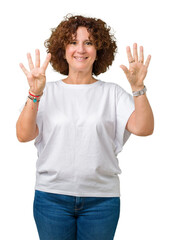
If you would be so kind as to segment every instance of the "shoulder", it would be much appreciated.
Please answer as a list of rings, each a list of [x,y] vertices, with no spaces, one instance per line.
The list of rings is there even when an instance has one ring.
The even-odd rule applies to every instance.
[[[54,90],[54,88],[57,84],[58,81],[49,81],[48,83],[47,81],[44,89],[44,94],[46,94],[48,92],[52,91],[53,88]]]
[[[114,82],[107,82],[100,80],[102,83],[104,85],[109,88],[115,88],[115,89],[117,88],[120,89],[118,88],[123,89],[121,86]]]
[[[115,103],[119,106],[123,106],[134,105],[134,102],[132,94],[127,91],[122,87],[118,84],[113,82],[105,82],[103,83],[107,86],[106,87],[110,89],[110,92],[108,89],[108,93],[112,96],[111,97],[115,99]]]
[[[109,90],[113,91],[114,94],[118,96],[124,93],[127,93],[125,89],[122,89],[124,88],[119,85],[119,84],[112,82],[107,82],[101,81],[103,86],[107,89],[111,89]]]
[[[54,87],[57,83],[59,81],[48,81],[50,82],[46,82],[46,86],[45,87],[46,89]]]

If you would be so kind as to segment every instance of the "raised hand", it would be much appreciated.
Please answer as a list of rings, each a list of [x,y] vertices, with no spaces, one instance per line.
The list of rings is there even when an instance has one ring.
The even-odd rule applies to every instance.
[[[34,66],[31,55],[30,53],[27,53],[27,57],[30,71],[27,70],[22,63],[19,64],[20,66],[27,78],[29,86],[30,86],[30,92],[36,95],[41,95],[44,89],[46,83],[46,79],[45,72],[49,63],[51,58],[51,54],[49,53],[48,53],[44,62],[42,66],[40,68],[40,52],[37,48],[35,51],[36,58],[35,56],[35,66]]]
[[[120,67],[124,72],[131,86],[133,91],[137,91],[142,89],[144,86],[144,80],[146,76],[147,72],[151,57],[149,54],[144,65],[144,57],[143,48],[141,45],[140,49],[139,56],[138,58],[137,45],[135,42],[133,45],[133,57],[131,51],[131,50],[129,46],[126,48],[128,60],[129,62],[129,70],[126,66],[122,65]]]

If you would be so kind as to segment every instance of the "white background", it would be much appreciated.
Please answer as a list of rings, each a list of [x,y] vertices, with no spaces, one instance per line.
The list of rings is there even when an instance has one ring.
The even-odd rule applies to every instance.
[[[1,139],[1,161],[0,184],[1,189],[0,208],[1,228],[0,239],[6,240],[13,239],[22,240],[39,239],[33,218],[32,207],[34,194],[35,172],[35,167],[37,156],[36,150],[32,141],[28,143],[19,143],[16,137],[16,122],[19,116],[19,109],[26,101],[28,90],[27,80],[19,66],[20,61],[27,67],[26,53],[31,52],[34,61],[36,47],[40,49],[42,63],[47,53],[43,43],[51,34],[50,28],[56,27],[67,13],[78,14],[99,18],[103,20],[114,29],[118,46],[118,53],[112,67],[104,74],[99,75],[98,78],[104,81],[115,82],[122,86],[126,91],[131,92],[130,86],[123,72],[119,66],[123,64],[127,65],[126,46],[132,46],[134,42],[144,46],[145,58],[150,53],[152,57],[147,77],[144,82],[148,89],[147,95],[152,107],[155,118],[155,130],[153,136],[143,137],[131,136],[119,156],[120,166],[123,172],[120,176],[121,188],[121,213],[116,233],[115,240],[123,240],[127,239],[136,240],[170,240],[169,228],[170,218],[170,194],[169,190],[170,180],[170,148],[169,143],[170,125],[169,107],[170,77],[170,45],[169,22],[170,22],[168,1],[130,0],[94,1],[90,0],[82,1],[59,1],[55,0],[41,1],[6,0],[0,5],[0,19],[1,29],[0,47],[1,51],[0,56],[1,99],[0,103],[1,121],[0,127]],[[50,65],[47,70],[47,81],[58,80],[65,77],[53,71]]]

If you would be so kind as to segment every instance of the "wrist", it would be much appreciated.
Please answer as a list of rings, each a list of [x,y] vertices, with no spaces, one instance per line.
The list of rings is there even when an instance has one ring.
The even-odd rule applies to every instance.
[[[30,99],[32,99],[34,102],[36,102],[36,100],[40,100],[40,99],[43,94],[42,92],[40,95],[36,95],[29,91],[29,97],[30,97]],[[35,101],[34,100],[35,100]]]
[[[137,97],[141,95],[144,95],[145,94],[147,90],[145,86],[140,90],[136,91],[133,91],[132,93],[134,97]]]
[[[32,102],[32,110],[33,109],[33,105],[35,105],[33,103],[38,103],[37,104],[37,112],[38,110],[38,104],[42,95],[44,94],[42,93],[38,95],[37,93],[36,95],[29,91],[28,100],[29,98]]]
[[[30,90],[29,89],[29,93],[34,96],[38,96],[39,97],[43,95],[43,91],[41,92],[34,92]]]
[[[145,84],[138,86],[133,86],[131,85],[132,92],[141,91],[143,89],[144,89],[145,86],[143,85]]]

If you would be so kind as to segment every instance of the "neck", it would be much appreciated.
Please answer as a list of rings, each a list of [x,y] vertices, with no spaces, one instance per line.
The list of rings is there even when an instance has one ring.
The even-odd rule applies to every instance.
[[[96,81],[98,81],[94,78],[93,77],[91,72],[87,73],[83,72],[69,72],[69,74],[67,78],[65,79],[64,80],[65,83],[72,84],[90,84]]]

